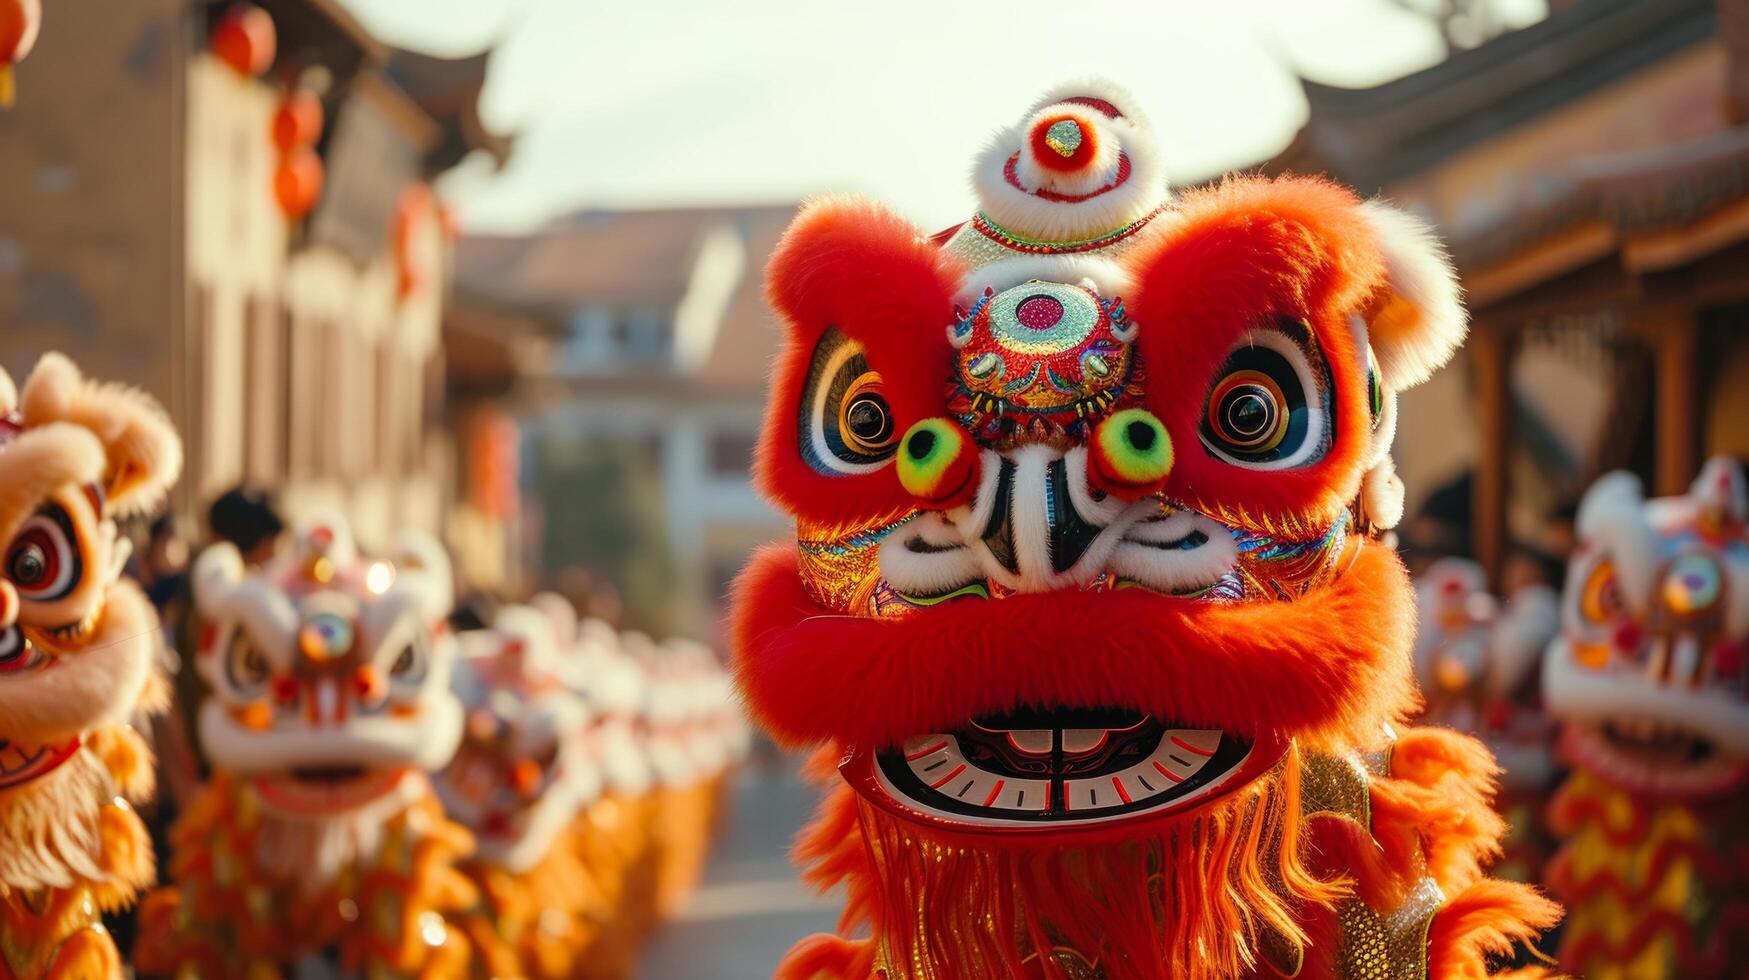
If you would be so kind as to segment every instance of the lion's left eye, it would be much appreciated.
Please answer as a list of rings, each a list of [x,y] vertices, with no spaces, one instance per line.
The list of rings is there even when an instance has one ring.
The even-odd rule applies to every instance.
[[[59,600],[74,591],[82,577],[82,565],[71,520],[59,505],[50,505],[24,523],[7,549],[4,568],[5,577],[14,585],[21,599],[40,602]]]
[[[1288,320],[1277,327],[1256,330],[1229,355],[1210,390],[1201,426],[1201,439],[1210,454],[1233,464],[1258,469],[1279,469],[1305,465],[1321,457],[1328,447],[1329,435],[1327,396],[1330,386],[1315,352],[1309,353],[1312,338],[1302,324]]]

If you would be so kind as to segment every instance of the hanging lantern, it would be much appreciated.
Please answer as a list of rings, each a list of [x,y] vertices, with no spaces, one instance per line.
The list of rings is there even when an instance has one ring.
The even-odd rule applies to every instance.
[[[423,183],[416,182],[404,190],[398,203],[392,233],[392,252],[397,265],[397,287],[399,296],[404,298],[416,292],[426,281],[428,271],[417,246],[417,232],[421,223],[432,215],[433,199],[429,187]]]
[[[320,197],[324,173],[321,157],[308,146],[295,148],[283,157],[274,178],[274,193],[282,211],[290,220],[297,221],[308,215]]]
[[[323,109],[319,99],[304,90],[289,93],[275,114],[272,126],[273,141],[283,157],[299,147],[312,147],[321,134],[323,122]]]
[[[41,19],[40,0],[0,0],[0,106],[10,106],[15,99],[13,65],[29,54],[37,38]]]
[[[225,13],[213,27],[210,38],[212,53],[243,77],[258,77],[272,65],[276,50],[276,33],[272,19],[264,10],[249,4],[239,4]]]

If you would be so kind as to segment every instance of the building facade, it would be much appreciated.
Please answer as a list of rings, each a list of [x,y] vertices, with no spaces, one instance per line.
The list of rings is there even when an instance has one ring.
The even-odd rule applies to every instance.
[[[468,453],[488,458],[502,451],[504,433],[491,401],[508,391],[516,408],[523,476],[533,491],[513,542],[553,585],[584,569],[614,583],[634,624],[708,637],[715,633],[727,584],[754,547],[786,532],[786,524],[752,490],[750,469],[778,330],[762,300],[762,269],[795,206],[586,212],[565,217],[526,237],[463,237],[457,248],[457,300],[446,324],[446,342],[453,351],[473,351],[466,364],[455,356],[451,368],[453,396]],[[489,526],[492,514],[479,514],[476,523]]]
[[[176,507],[193,518],[205,500],[242,481],[272,489],[292,514],[320,504],[348,512],[367,546],[380,546],[398,525],[437,529],[452,479],[442,420],[441,310],[447,291],[449,237],[428,181],[454,160],[459,106],[421,103],[420,96],[451,94],[432,84],[433,71],[403,86],[395,76],[401,62],[331,0],[259,0],[276,34],[273,62],[257,77],[241,73],[211,53],[208,37],[232,5],[168,0],[61,0],[48,9],[38,49],[20,69],[23,98],[0,119],[0,179],[7,189],[0,218],[0,356],[16,372],[48,348],[66,349],[94,375],[139,384],[166,403],[184,437],[189,456]],[[307,215],[288,214],[274,191],[281,153],[273,138],[276,113],[294,89],[319,99],[322,121],[313,147],[321,162],[321,191]],[[450,73],[478,81],[484,64],[476,58]]]

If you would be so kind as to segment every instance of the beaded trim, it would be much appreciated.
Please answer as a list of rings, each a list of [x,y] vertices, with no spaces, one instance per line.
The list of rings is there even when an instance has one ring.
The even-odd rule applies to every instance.
[[[1165,208],[1161,207],[1115,230],[1093,238],[1066,242],[1043,242],[1027,239],[1011,232],[992,220],[982,210],[976,213],[969,223],[977,232],[1008,249],[1029,254],[1067,254],[1093,251],[1110,246],[1136,233]]]

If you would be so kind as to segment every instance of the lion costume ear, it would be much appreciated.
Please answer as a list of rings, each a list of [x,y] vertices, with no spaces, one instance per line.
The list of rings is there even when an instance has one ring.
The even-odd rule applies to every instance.
[[[1456,274],[1447,251],[1425,220],[1376,199],[1363,203],[1361,211],[1373,231],[1387,267],[1384,291],[1372,310],[1368,325],[1369,342],[1379,363],[1383,384],[1394,392],[1421,383],[1449,360],[1467,333],[1467,318]]]
[[[767,295],[785,330],[767,406],[756,472],[757,483],[766,495],[799,517],[836,524],[851,524],[910,507],[911,500],[887,468],[900,436],[911,423],[940,412],[953,355],[945,332],[954,319],[952,293],[960,273],[958,264],[918,230],[886,209],[861,198],[838,196],[808,201],[784,235],[767,266]],[[849,442],[837,436],[845,410],[867,390],[878,396],[887,422],[876,445]]]
[[[182,446],[171,423],[157,402],[142,392],[120,385],[86,381],[71,360],[57,352],[44,353],[25,383],[18,403],[28,425],[35,426],[54,421],[70,422],[90,430],[103,444],[106,460],[102,489],[117,514],[129,515],[147,511],[158,504],[181,470]]]

